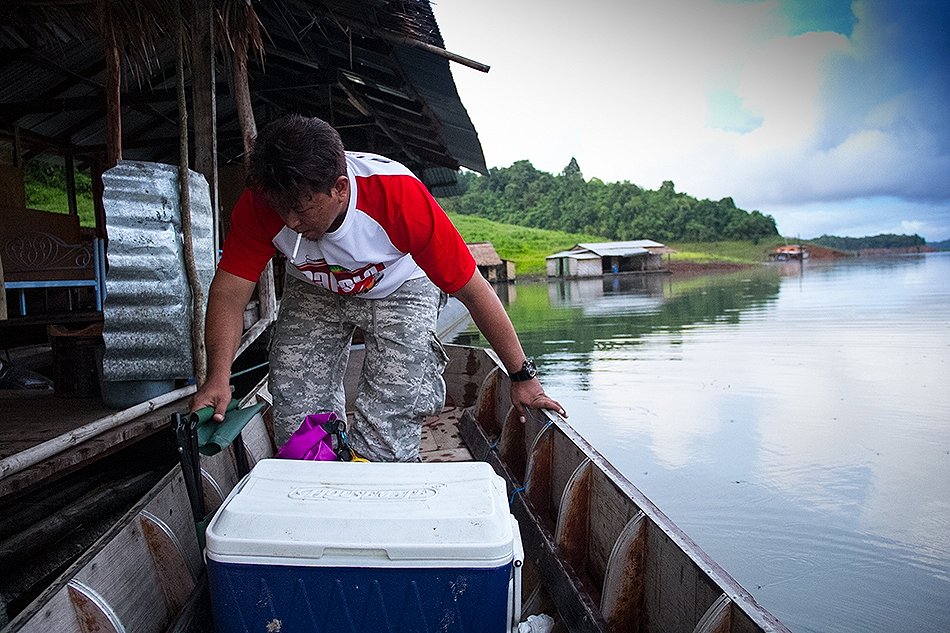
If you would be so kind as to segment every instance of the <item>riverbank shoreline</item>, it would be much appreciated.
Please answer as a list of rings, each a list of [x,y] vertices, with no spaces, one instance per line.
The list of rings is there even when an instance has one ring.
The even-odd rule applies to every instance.
[[[674,277],[679,276],[692,276],[708,274],[736,272],[762,266],[762,264],[754,263],[743,263],[724,261],[697,262],[693,261],[678,261],[674,259],[669,261],[666,268]]]

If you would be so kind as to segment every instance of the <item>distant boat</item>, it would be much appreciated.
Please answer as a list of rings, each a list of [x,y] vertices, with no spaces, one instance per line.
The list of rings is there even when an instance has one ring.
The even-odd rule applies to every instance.
[[[770,261],[804,260],[809,258],[809,254],[807,249],[801,245],[795,244],[791,245],[780,246],[768,255]]]

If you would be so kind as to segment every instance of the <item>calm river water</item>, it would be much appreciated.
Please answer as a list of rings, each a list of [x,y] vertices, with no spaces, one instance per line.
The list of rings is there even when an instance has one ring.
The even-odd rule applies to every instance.
[[[536,358],[546,389],[568,409],[571,424],[762,603],[795,632],[950,632],[950,255],[938,254],[757,269],[742,273],[689,278],[623,276],[592,280],[516,284],[510,288],[508,309],[528,353]]]

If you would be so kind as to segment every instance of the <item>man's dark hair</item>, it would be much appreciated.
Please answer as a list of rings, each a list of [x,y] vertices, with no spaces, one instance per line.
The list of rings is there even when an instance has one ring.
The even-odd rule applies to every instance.
[[[318,118],[292,114],[280,118],[266,125],[255,138],[250,160],[249,180],[252,187],[257,187],[274,205],[294,207],[303,196],[311,192],[329,193],[339,176],[346,174],[344,147],[338,132],[326,122]]]

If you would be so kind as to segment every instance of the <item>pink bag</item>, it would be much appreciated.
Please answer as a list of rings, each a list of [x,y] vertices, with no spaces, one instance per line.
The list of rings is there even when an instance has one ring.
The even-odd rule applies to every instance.
[[[337,429],[337,415],[333,412],[307,415],[301,425],[278,451],[276,457],[286,459],[325,461],[334,461],[339,459],[333,447],[333,434]]]

